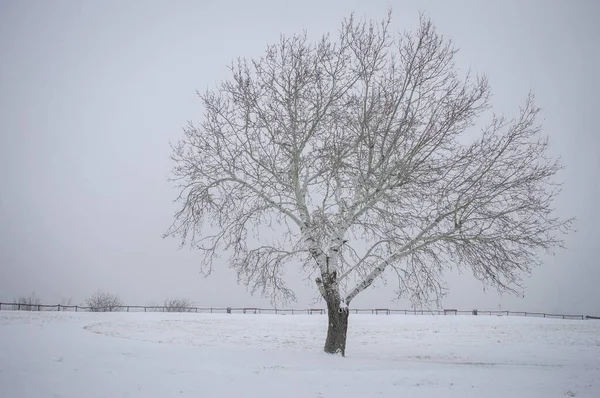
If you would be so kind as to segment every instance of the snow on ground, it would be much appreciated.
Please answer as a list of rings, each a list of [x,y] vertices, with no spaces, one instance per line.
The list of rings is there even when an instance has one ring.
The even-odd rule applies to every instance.
[[[486,397],[600,397],[600,321],[584,321],[518,317],[476,316],[351,315],[346,359],[321,353],[327,318],[323,315],[265,315],[217,314],[18,312],[2,311],[0,315],[0,398],[27,398],[58,397],[91,398],[141,397],[156,398],[179,397],[323,397]]]

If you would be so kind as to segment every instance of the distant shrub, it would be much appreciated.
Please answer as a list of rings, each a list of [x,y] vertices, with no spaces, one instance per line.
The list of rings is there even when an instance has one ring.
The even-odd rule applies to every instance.
[[[191,300],[183,298],[184,299],[179,299],[168,299],[164,301],[164,310],[167,312],[191,312],[193,311],[192,307],[196,306]]]
[[[72,298],[70,297],[65,297],[61,299],[60,306],[63,307],[67,307],[72,306]]]
[[[39,311],[41,303],[40,299],[36,296],[34,292],[29,297],[22,296],[15,300],[16,306],[15,310],[30,311]]]
[[[99,290],[90,297],[85,301],[88,307],[90,307],[90,311],[95,312],[111,312],[120,311],[123,304],[121,300],[118,295],[113,294]]]
[[[160,304],[155,301],[151,301],[147,303],[146,302],[145,308],[146,306],[146,312],[164,312],[164,307]]]

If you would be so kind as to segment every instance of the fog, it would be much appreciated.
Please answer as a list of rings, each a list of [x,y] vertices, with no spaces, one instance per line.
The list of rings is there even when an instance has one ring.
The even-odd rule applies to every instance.
[[[390,5],[394,9],[393,29],[402,30],[415,27],[421,10],[461,49],[458,55],[459,68],[488,74],[496,111],[512,114],[532,89],[542,110],[544,132],[550,136],[554,155],[561,156],[565,169],[559,175],[565,187],[557,203],[557,215],[577,217],[576,232],[567,237],[568,249],[544,258],[544,265],[525,278],[522,298],[488,291],[467,272],[447,275],[449,293],[442,303],[445,308],[523,310],[600,315],[600,270],[597,253],[600,216],[595,205],[599,196],[600,140],[597,127],[600,60],[599,2],[592,1],[514,1],[492,2],[470,1],[369,1],[246,2],[113,0],[95,1],[32,1],[3,0],[0,9],[0,302],[35,292],[42,302],[54,304],[69,296],[78,304],[99,288],[118,294],[126,304],[142,304],[170,297],[188,297],[200,306],[271,306],[268,299],[250,296],[222,257],[207,280],[199,274],[199,254],[161,236],[173,221],[175,189],[167,180],[171,167],[169,142],[179,139],[188,120],[200,121],[203,109],[194,91],[209,89],[228,76],[227,65],[238,56],[257,57],[283,33],[307,31],[312,38],[337,29],[342,19],[354,10],[359,17],[382,18]],[[354,307],[409,308],[407,301],[394,301],[395,279],[391,277],[385,285],[382,280],[353,300]],[[299,299],[292,307],[316,306],[314,284],[291,268],[289,275]]]

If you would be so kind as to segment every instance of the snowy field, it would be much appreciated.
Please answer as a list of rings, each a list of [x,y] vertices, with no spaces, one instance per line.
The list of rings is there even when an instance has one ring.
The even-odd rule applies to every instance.
[[[148,313],[111,313],[19,312],[1,311],[0,316],[0,398],[72,397],[76,398],[115,397],[236,397],[325,397],[504,397],[600,397],[600,322],[516,317],[480,316],[351,315],[346,359],[322,353],[326,323],[325,315],[231,315]]]

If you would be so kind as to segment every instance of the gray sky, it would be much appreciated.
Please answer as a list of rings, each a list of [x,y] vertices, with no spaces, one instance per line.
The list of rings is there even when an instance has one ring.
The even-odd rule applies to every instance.
[[[523,102],[528,91],[533,90],[543,111],[545,131],[552,139],[554,153],[563,157],[565,189],[556,206],[560,215],[577,217],[576,233],[568,237],[569,249],[549,258],[527,278],[524,299],[483,292],[480,284],[467,274],[450,274],[447,279],[450,292],[443,306],[463,309],[480,308],[571,312],[600,314],[600,269],[597,251],[600,216],[595,203],[600,195],[599,160],[600,140],[597,129],[600,58],[599,2],[595,1],[334,1],[158,1],[142,0],[64,1],[0,0],[0,302],[34,292],[45,302],[54,303],[67,296],[79,303],[98,287],[119,294],[128,304],[141,304],[171,296],[189,297],[201,306],[269,306],[268,300],[249,296],[223,261],[208,280],[199,275],[197,252],[178,249],[177,241],[160,239],[173,218],[175,190],[167,181],[171,168],[169,142],[181,137],[181,127],[189,120],[200,120],[203,109],[193,90],[210,88],[227,76],[227,64],[237,56],[257,56],[282,33],[294,33],[306,28],[312,37],[337,29],[342,18],[354,10],[360,16],[382,18],[388,6],[394,7],[394,28],[401,30],[417,25],[419,11],[426,11],[440,30],[460,47],[459,66],[488,74],[497,111],[511,113]],[[390,278],[388,285],[365,291],[352,302],[355,307],[406,308],[406,302],[391,302],[396,281]],[[297,308],[308,306],[314,296],[312,286],[299,279]]]

